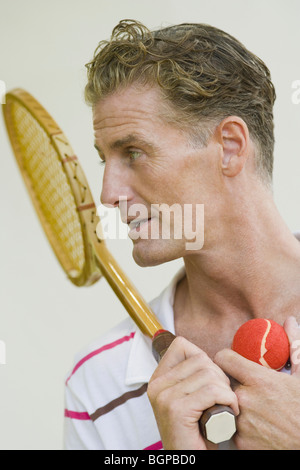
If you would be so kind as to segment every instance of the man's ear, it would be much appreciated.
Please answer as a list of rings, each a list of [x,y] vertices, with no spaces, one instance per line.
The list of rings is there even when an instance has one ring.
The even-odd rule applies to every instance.
[[[239,174],[244,167],[249,154],[249,143],[250,141],[248,128],[245,122],[240,118],[236,116],[229,116],[222,121],[216,129],[217,133],[216,137],[222,149],[221,162],[221,169],[223,174],[229,177],[233,177]]]

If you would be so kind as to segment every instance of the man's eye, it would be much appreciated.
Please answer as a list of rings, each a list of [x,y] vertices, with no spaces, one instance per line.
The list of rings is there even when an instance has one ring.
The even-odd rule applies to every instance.
[[[130,152],[129,150],[129,156],[131,161],[135,161],[136,160],[141,156],[142,152],[140,151],[135,150],[131,150]]]

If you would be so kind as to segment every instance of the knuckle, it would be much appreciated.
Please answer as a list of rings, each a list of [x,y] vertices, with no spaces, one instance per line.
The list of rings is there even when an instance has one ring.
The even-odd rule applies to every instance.
[[[211,395],[213,397],[217,395],[217,396],[219,395],[220,387],[215,383],[208,383],[202,388],[204,388],[207,395]]]
[[[172,401],[172,406],[169,401],[165,409],[165,415],[167,415],[170,420],[174,420],[178,418],[183,411],[182,403],[180,399],[177,398]]]
[[[148,384],[147,391],[147,395],[150,401],[152,401],[154,399],[155,395],[154,386],[153,387],[153,382],[149,382]]]
[[[238,402],[241,407],[246,408],[248,407],[249,399],[248,393],[247,392],[244,388],[240,387],[235,390],[235,394],[237,398]]]
[[[152,401],[152,402],[156,407],[159,410],[161,410],[161,412],[167,412],[170,402],[169,391],[170,390],[166,389],[159,392]]]
[[[212,362],[209,357],[203,350],[199,350],[199,351],[195,356],[198,361],[204,364],[210,363]]]
[[[173,347],[180,348],[184,347],[187,342],[187,340],[182,336],[176,336],[176,337],[173,341],[171,345]]]
[[[175,338],[170,345],[166,352],[165,356],[166,356],[177,351],[183,351],[186,349],[188,341],[183,337],[181,336],[176,336]]]
[[[214,361],[217,363],[219,363],[220,358],[222,357],[222,353],[223,352],[219,351],[215,354],[214,359]]]
[[[220,382],[212,382],[205,385],[202,390],[205,395],[217,403],[226,404],[237,405],[237,398],[235,394],[231,389],[228,385],[228,387],[224,386],[224,384],[220,384]]]
[[[225,359],[230,361],[234,356],[235,354],[233,350],[229,349],[224,349],[217,352],[214,357],[214,361],[218,364],[222,364],[223,361],[225,357]]]
[[[219,380],[217,375],[215,371],[211,369],[207,368],[203,369],[201,369],[196,372],[195,375],[196,378],[200,384],[204,384],[202,386],[206,388],[207,387],[211,386],[212,387],[217,384],[218,384]]]
[[[193,356],[193,360],[197,366],[198,370],[203,372],[212,369],[212,362],[208,355],[204,352],[204,351],[200,350]]]
[[[160,378],[155,378],[157,379],[151,379],[148,384],[147,389],[147,393],[148,397],[151,402],[154,402],[156,398],[159,393],[160,389]]]
[[[219,375],[215,369],[211,368],[206,368],[204,372],[205,372],[205,376],[208,381],[213,382],[219,382],[220,380],[220,379]]]

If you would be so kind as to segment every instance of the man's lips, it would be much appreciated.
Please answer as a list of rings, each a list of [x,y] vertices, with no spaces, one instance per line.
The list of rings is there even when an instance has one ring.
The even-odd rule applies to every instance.
[[[129,226],[130,230],[134,230],[139,231],[142,224],[149,222],[151,219],[151,217],[148,218],[138,219],[129,220],[127,223]]]

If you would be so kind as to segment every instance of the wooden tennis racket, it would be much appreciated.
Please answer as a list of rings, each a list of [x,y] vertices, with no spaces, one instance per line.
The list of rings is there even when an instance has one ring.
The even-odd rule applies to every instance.
[[[69,280],[77,286],[90,286],[104,276],[127,311],[142,332],[152,338],[154,355],[159,360],[175,337],[170,333],[165,331],[152,311],[121,269],[109,251],[101,233],[101,225],[90,189],[80,164],[68,140],[58,125],[36,99],[23,89],[15,89],[6,94],[6,104],[2,105],[7,130],[15,157],[34,206],[49,241],[57,257]],[[206,411],[200,421],[200,426],[207,439],[217,443],[231,438],[235,431],[232,427],[233,412],[227,407],[218,406],[210,427]]]

